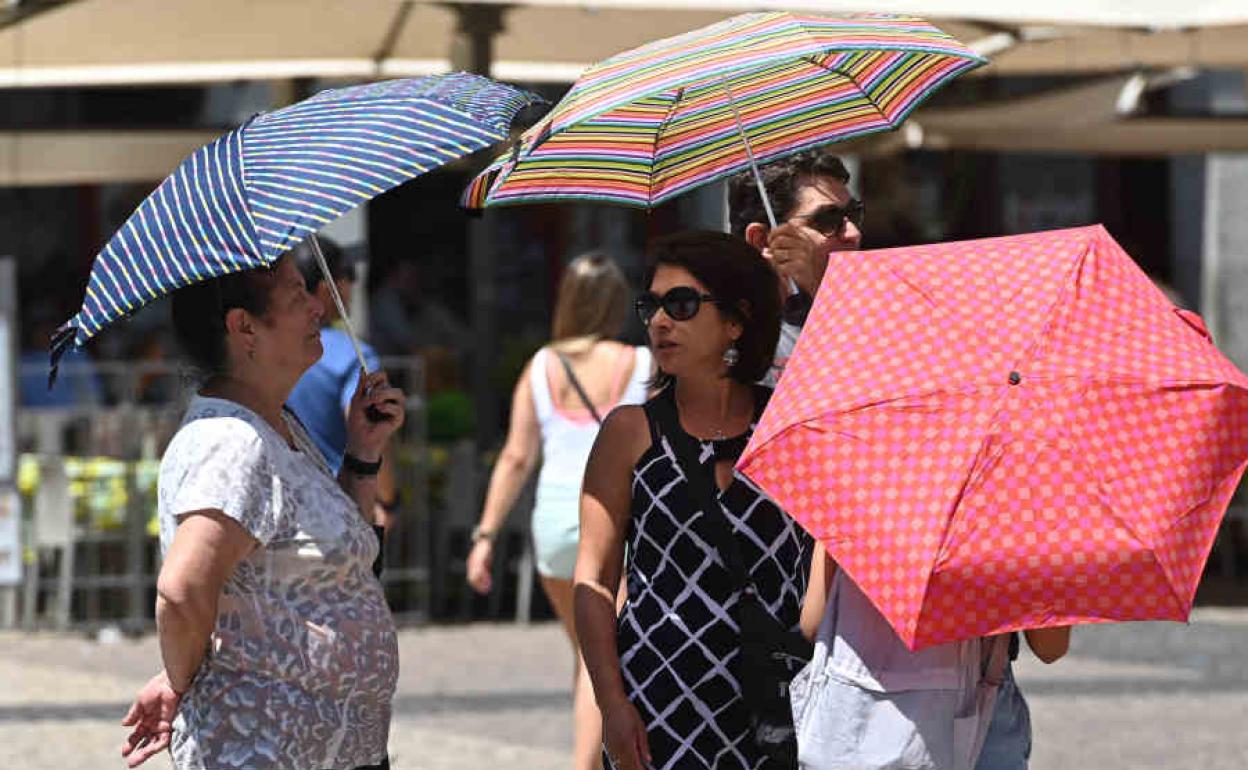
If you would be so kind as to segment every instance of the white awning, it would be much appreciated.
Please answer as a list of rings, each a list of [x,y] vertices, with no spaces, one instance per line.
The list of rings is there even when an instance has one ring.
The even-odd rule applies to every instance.
[[[1120,99],[1133,77],[1117,76],[1040,95],[957,109],[921,109],[899,130],[840,146],[848,153],[876,155],[912,149],[1066,153],[1149,157],[1208,152],[1248,152],[1248,118],[1131,117],[1118,114]],[[190,130],[78,131],[0,132],[0,158],[16,158],[16,164],[0,162],[0,186],[66,185],[156,181],[168,175],[183,158],[218,135],[218,131]]]
[[[215,131],[83,131],[0,132],[0,157],[10,159],[0,164],[0,186],[80,185],[125,182],[154,182],[163,179],[187,156],[220,134]]]
[[[1148,88],[1148,84],[1131,83],[1136,76],[1116,76],[1043,94],[958,109],[920,109],[897,131],[844,146],[847,151],[868,154],[885,154],[908,149],[997,151],[1002,152],[1039,152],[1152,157],[1191,153],[1248,151],[1248,118],[1208,117],[1134,117],[1118,113],[1124,95],[1134,88]]]

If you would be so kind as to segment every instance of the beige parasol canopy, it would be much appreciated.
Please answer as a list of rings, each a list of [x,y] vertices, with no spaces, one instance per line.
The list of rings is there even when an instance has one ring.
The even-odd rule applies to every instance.
[[[666,34],[675,34],[722,19],[726,12],[703,10],[648,12],[627,9],[529,6],[457,12],[452,6],[377,0],[77,0],[0,29],[0,87],[23,87],[282,79],[295,77],[361,79],[449,72],[459,31],[492,32],[491,23],[503,25],[494,37],[492,74],[502,79],[533,82],[572,82],[586,64]]]
[[[642,0],[539,0],[522,3],[418,3],[382,0],[76,0],[0,28],[0,87],[192,82],[303,77],[364,78],[436,73],[449,70],[464,34],[493,35],[492,74],[503,79],[532,82],[571,82],[585,65],[647,41],[697,28],[736,12],[771,7],[818,12],[879,11],[913,12],[935,20],[948,32],[991,56],[995,63],[980,74],[1067,73],[1185,65],[1206,68],[1248,66],[1248,4],[1238,0],[1195,0],[1185,3],[1138,0],[1090,3],[1083,0],[1051,0],[1045,4],[968,0]]]

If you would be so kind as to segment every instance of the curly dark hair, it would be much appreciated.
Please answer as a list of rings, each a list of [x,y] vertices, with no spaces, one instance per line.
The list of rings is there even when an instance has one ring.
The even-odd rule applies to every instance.
[[[336,280],[346,278],[354,282],[357,276],[354,264],[347,260],[342,248],[333,240],[327,237],[318,235],[309,237],[294,246],[289,252],[305,282],[306,289],[310,292],[315,292],[318,285],[322,282],[324,277],[309,241],[313,237],[317,238],[331,275]]]
[[[738,236],[712,231],[689,231],[656,239],[649,247],[650,262],[641,284],[648,289],[659,267],[664,265],[682,268],[695,277],[715,297],[718,310],[741,323],[744,331],[735,344],[740,356],[738,362],[728,370],[728,377],[742,383],[751,384],[761,379],[771,367],[779,334],[781,305],[777,274],[760,252]],[[673,382],[673,378],[659,370],[651,384],[658,390]]]
[[[801,180],[812,177],[831,177],[846,185],[850,179],[850,174],[840,157],[821,150],[808,150],[771,162],[759,170],[778,221],[782,222],[790,217],[796,202],[797,189]],[[731,232],[742,237],[746,228],[751,222],[767,223],[766,212],[752,171],[747,170],[734,176],[729,183],[729,215]]]

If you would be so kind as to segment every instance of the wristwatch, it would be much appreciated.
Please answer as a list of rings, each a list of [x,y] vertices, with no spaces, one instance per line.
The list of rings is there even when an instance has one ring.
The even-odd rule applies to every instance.
[[[342,465],[346,470],[354,475],[363,477],[376,476],[379,472],[382,465],[382,459],[370,462],[361,459],[346,451],[343,456]]]
[[[478,524],[471,530],[470,539],[474,546],[477,542],[486,541],[493,542],[496,536],[496,532],[484,529]]]

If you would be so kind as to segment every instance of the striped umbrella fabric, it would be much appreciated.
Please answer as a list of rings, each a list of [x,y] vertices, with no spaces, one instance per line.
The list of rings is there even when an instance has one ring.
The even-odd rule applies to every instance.
[[[468,208],[515,203],[589,199],[644,207],[655,206],[696,187],[742,170],[750,162],[741,129],[759,163],[824,144],[897,128],[925,98],[953,78],[987,61],[921,18],[878,14],[829,17],[772,12],[745,14],[702,29],[625,52],[590,67],[548,116],[524,135],[518,152],[501,156],[466,190],[462,201]]]
[[[382,82],[326,91],[286,108],[259,115],[191,155],[134,212],[95,258],[81,310],[59,330],[53,346],[53,364],[70,343],[81,345],[110,324],[163,295],[197,281],[273,264],[294,245],[352,208],[412,178],[507,138],[514,115],[526,106],[540,102],[539,97],[473,74],[456,74]]]

